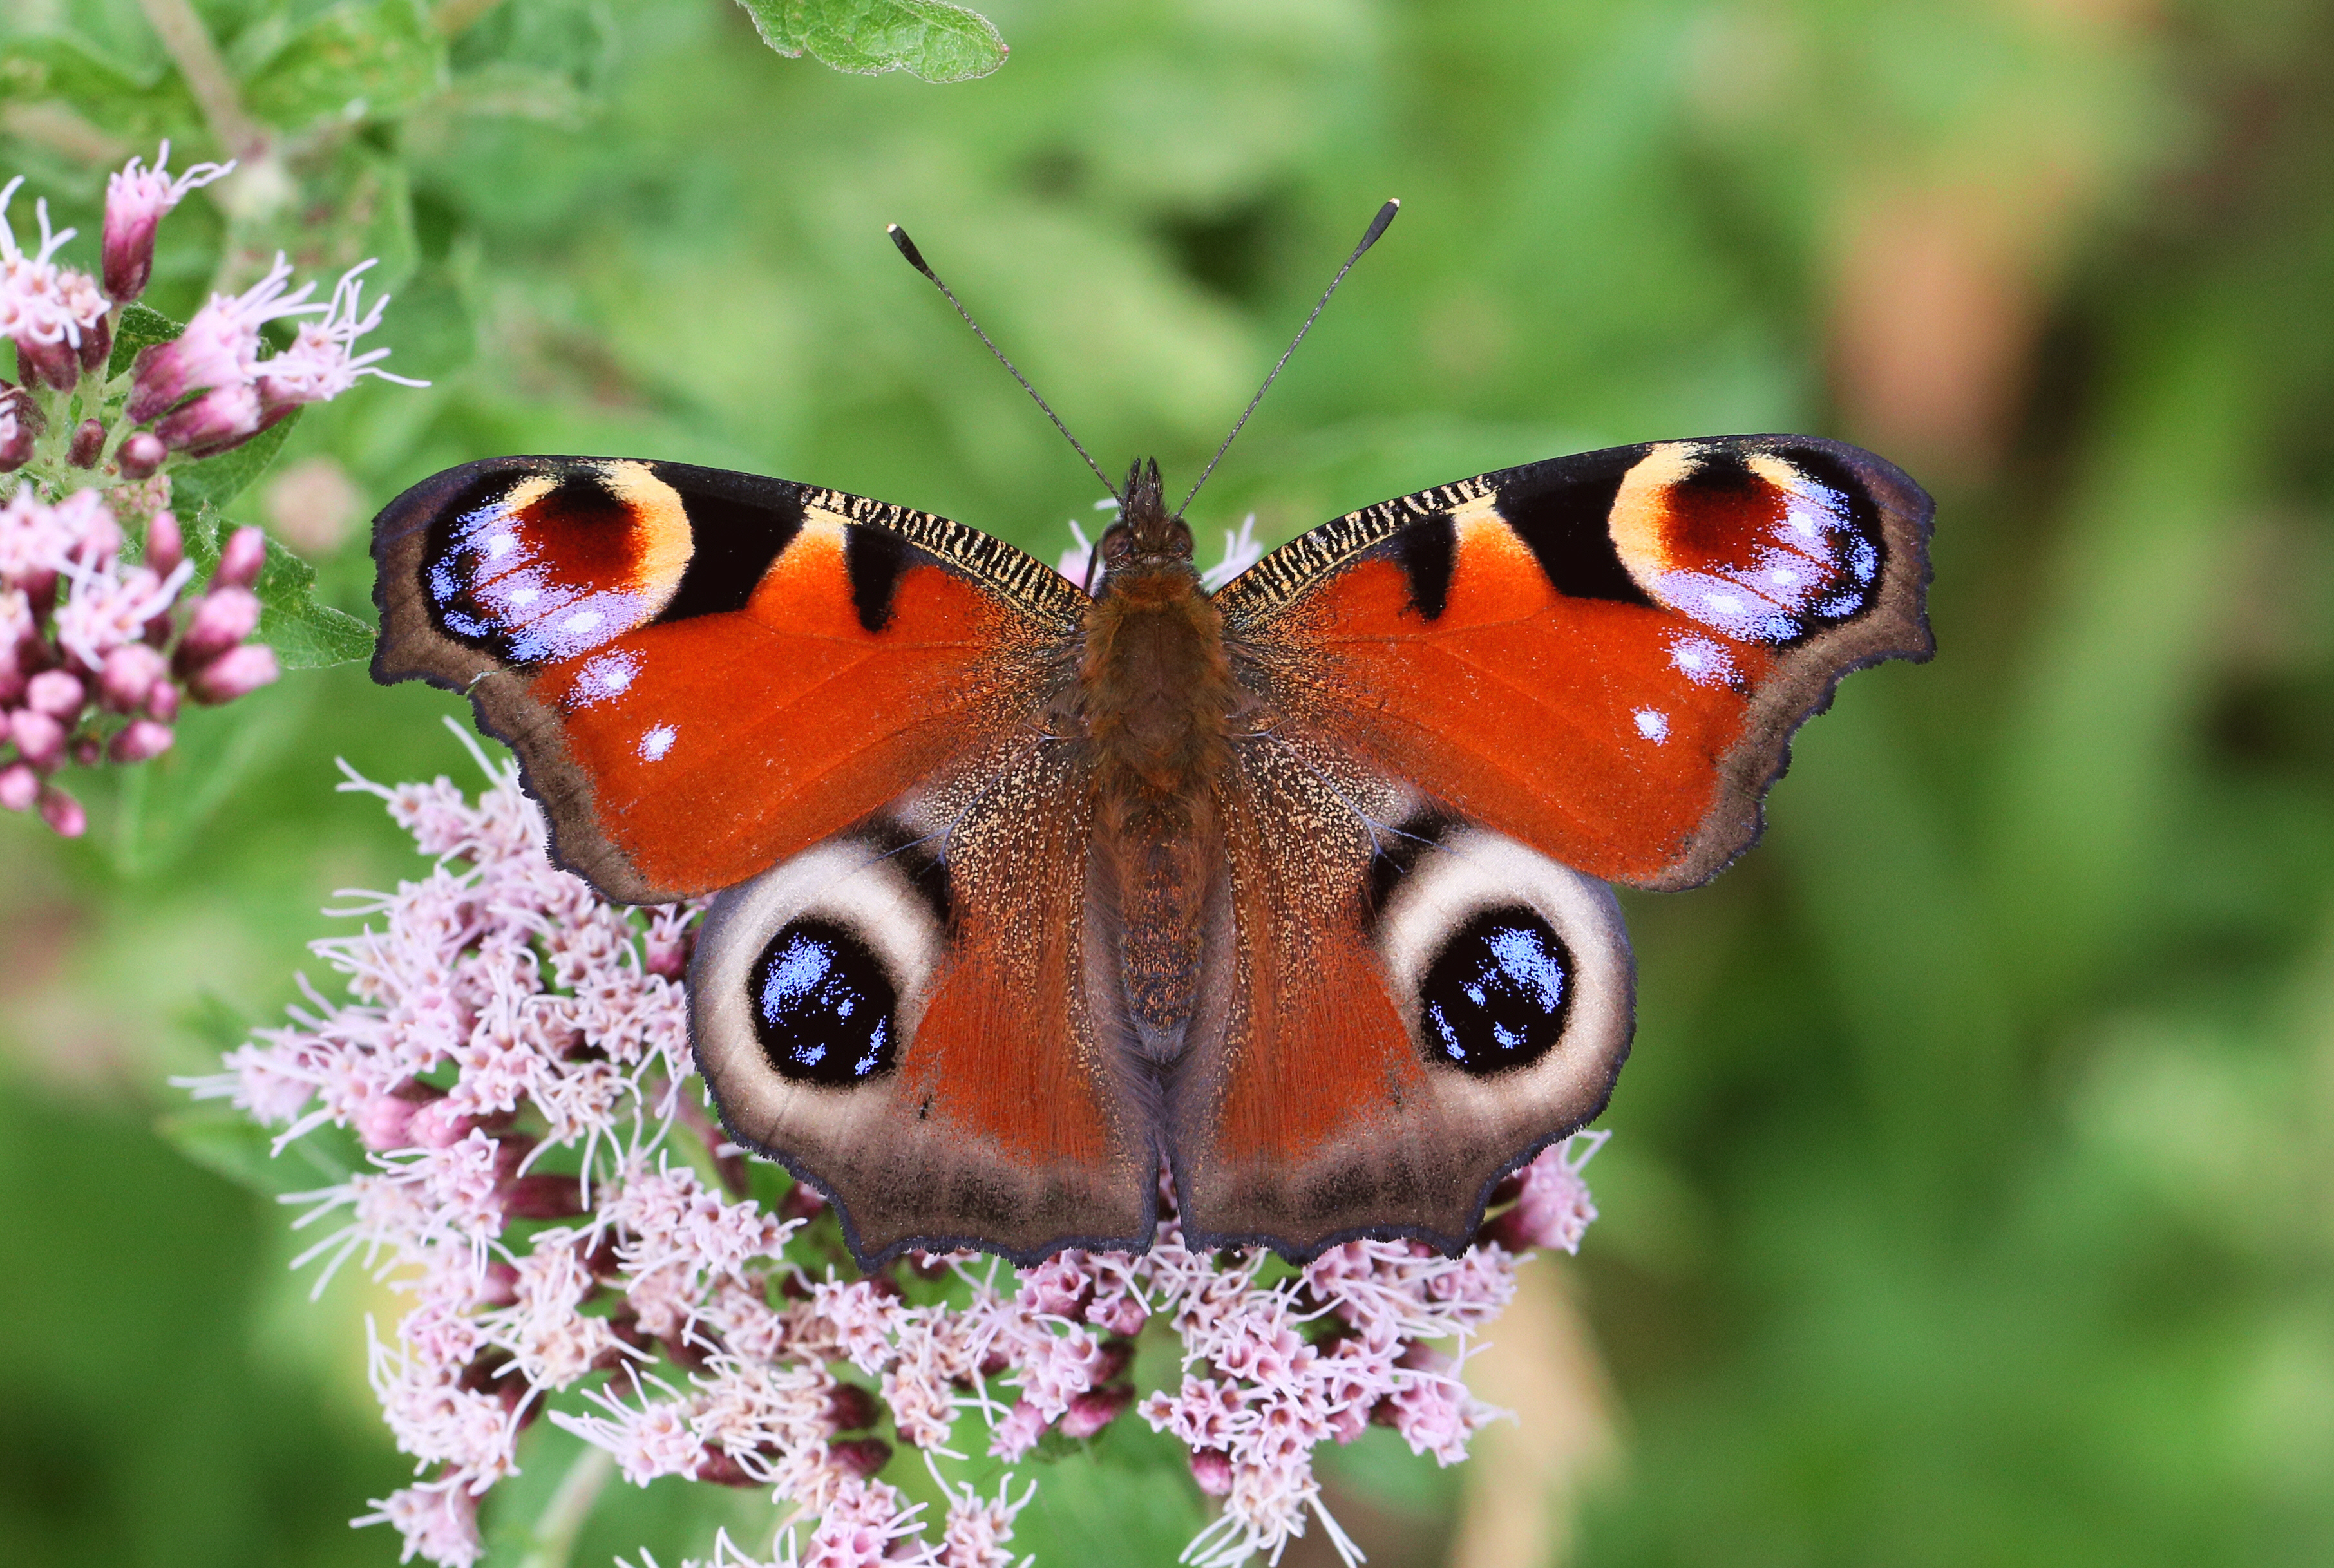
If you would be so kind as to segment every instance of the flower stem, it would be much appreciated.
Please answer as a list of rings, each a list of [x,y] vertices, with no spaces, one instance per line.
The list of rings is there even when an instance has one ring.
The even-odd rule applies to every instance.
[[[588,1444],[567,1471],[531,1531],[518,1568],[566,1568],[580,1532],[614,1467],[613,1457],[606,1450]]]
[[[140,0],[141,8],[179,71],[214,132],[231,157],[248,158],[256,153],[263,140],[262,131],[242,109],[234,79],[215,43],[188,0]]]

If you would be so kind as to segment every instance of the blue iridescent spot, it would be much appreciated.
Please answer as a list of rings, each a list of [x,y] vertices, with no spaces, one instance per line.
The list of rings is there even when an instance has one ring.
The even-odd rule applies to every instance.
[[[1563,1034],[1573,992],[1573,957],[1551,926],[1533,909],[1513,906],[1480,912],[1452,933],[1423,977],[1420,988],[1420,1028],[1432,1054],[1472,1074],[1486,1074],[1529,1064],[1554,1046]]]
[[[894,1063],[892,1018],[897,994],[882,965],[856,933],[828,921],[806,918],[787,924],[770,940],[755,964],[748,984],[755,1027],[770,1065],[784,1077],[801,1082],[845,1086],[889,1072]]]

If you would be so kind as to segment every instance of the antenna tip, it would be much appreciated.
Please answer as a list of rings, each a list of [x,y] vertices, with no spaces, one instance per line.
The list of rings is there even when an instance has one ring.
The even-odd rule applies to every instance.
[[[1382,236],[1399,211],[1401,204],[1398,198],[1386,201],[1374,216],[1355,254],[1356,258],[1373,245]]]
[[[931,270],[905,230],[894,222],[886,226],[887,235],[905,259],[921,273],[929,278],[932,277]]]

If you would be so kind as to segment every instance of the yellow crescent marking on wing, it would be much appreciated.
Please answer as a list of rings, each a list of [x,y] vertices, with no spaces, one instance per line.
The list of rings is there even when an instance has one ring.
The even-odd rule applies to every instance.
[[[602,483],[631,510],[636,547],[628,588],[643,598],[642,611],[633,624],[644,624],[663,610],[677,591],[694,552],[693,533],[681,495],[641,462],[618,459],[600,466]]]
[[[1609,533],[1619,559],[1641,589],[1658,602],[1664,600],[1656,586],[1671,564],[1668,539],[1669,490],[1692,472],[1698,447],[1691,442],[1670,442],[1655,446],[1625,474],[1614,500],[1608,522]]]

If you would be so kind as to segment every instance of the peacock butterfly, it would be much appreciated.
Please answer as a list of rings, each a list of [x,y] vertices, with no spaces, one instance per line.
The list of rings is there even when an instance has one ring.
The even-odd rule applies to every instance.
[[[1162,1157],[1196,1244],[1260,1243],[1298,1258],[1362,1234],[1464,1246],[1501,1177],[1601,1111],[1631,1041],[1635,972],[1611,882],[1672,890],[1705,881],[1751,842],[1792,733],[1849,670],[1889,658],[1926,659],[1927,495],[1871,453],[1812,437],[1744,436],[1632,445],[1490,473],[1360,509],[1303,534],[1210,594],[1153,464],[1136,466],[1084,588],[1008,544],[939,516],[786,480],[645,460],[520,456],[465,464],[410,488],[377,518],[378,681],[421,678],[471,697],[481,726],[515,746],[561,863],[616,900],[651,904],[716,892],[688,977],[693,1049],[728,1133],[833,1198],[854,1255],[872,1268],[910,1248],[983,1247],[1025,1262],[1066,1246],[1142,1248],[1153,1234]]]

